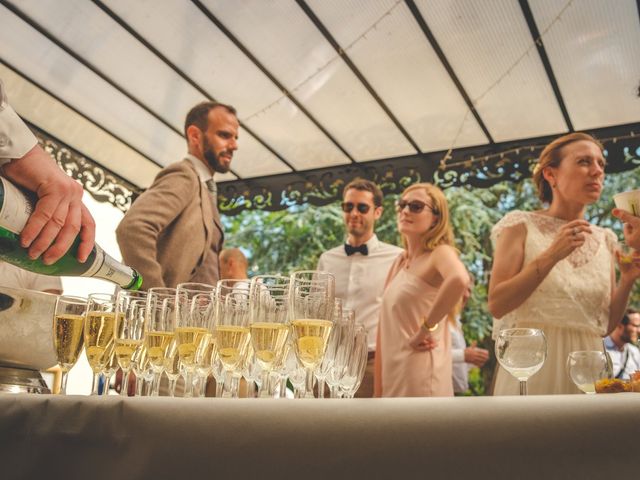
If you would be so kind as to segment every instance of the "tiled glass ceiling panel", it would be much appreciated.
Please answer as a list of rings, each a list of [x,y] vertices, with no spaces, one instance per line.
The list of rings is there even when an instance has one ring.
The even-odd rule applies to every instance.
[[[466,104],[405,3],[397,0],[310,0],[308,3],[342,46],[350,46],[346,52],[424,152],[487,143],[487,139],[472,115],[468,115],[461,132],[457,135],[468,109]]]
[[[184,139],[139,107],[101,78],[82,65],[39,33],[23,22],[3,6],[0,7],[0,57],[17,69],[24,75],[53,92],[65,102],[126,142],[136,147],[148,157],[164,165],[171,163],[184,154]]]
[[[505,141],[565,132],[567,128],[543,66],[518,2],[510,0],[495,0],[479,2],[462,2],[455,0],[415,0],[423,16],[430,28],[495,141]]]
[[[48,30],[63,43],[72,48],[75,52],[109,77],[118,85],[182,133],[184,119],[189,109],[206,98],[148,49],[91,2],[72,0],[60,3],[56,0],[30,0],[20,3],[20,8]],[[290,171],[278,158],[257,142],[247,142],[235,158],[233,169],[251,170],[254,159],[259,159],[263,175]],[[180,160],[186,151],[186,143],[182,142],[182,153],[172,161]]]
[[[561,21],[548,31],[544,39],[545,47],[556,76],[562,94],[574,126],[577,130],[636,122],[640,122],[640,100],[636,96],[640,75],[640,26],[637,0],[617,0],[610,2],[599,0],[580,0],[572,3],[562,14]],[[564,4],[555,0],[530,0],[531,8],[540,30],[545,30],[559,14]]]
[[[192,3],[187,1],[167,0],[162,2],[143,0],[132,2],[125,0],[111,0],[105,3],[218,101],[231,104],[238,110],[239,118],[296,168],[319,167],[347,163],[348,159],[287,99],[282,99],[282,92]],[[240,144],[238,159],[245,155],[244,146]],[[257,156],[252,156],[252,164],[263,160]],[[282,173],[282,167],[277,167],[272,173]],[[274,103],[275,108],[267,108]]]
[[[242,0],[234,2],[233,8],[224,2],[206,1],[206,5],[309,111],[352,156],[355,160],[362,161],[416,153],[409,143],[302,10],[293,0],[281,0],[277,2],[266,2],[259,0]]]
[[[9,99],[13,107],[22,117],[106,168],[136,185],[143,188],[148,187],[160,168],[156,165],[98,127],[8,68],[0,64],[0,76],[8,92]]]

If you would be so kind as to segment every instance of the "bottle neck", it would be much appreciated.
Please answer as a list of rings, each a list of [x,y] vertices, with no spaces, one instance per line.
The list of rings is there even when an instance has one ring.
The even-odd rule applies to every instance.
[[[115,283],[125,289],[138,290],[141,285],[141,278],[135,270],[117,261],[105,252],[98,246],[98,245],[94,246],[96,254],[95,259],[92,265],[83,276],[101,278]]]

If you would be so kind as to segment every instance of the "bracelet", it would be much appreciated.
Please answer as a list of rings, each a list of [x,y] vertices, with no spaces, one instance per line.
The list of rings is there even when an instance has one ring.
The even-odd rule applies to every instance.
[[[430,333],[431,332],[433,332],[437,330],[439,326],[439,322],[434,325],[435,326],[429,327],[426,322],[426,318],[424,318],[423,321],[421,328]]]

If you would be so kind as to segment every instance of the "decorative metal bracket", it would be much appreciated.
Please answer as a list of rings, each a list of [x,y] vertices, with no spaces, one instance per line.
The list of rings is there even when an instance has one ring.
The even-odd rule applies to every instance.
[[[341,198],[343,186],[356,177],[369,179],[377,183],[385,193],[398,193],[411,184],[418,182],[432,182],[443,188],[464,185],[485,188],[503,181],[518,182],[530,176],[539,154],[546,144],[559,135],[519,141],[507,142],[490,145],[457,149],[446,162],[441,161],[447,152],[437,152],[307,171],[220,183],[218,193],[218,205],[223,214],[234,215],[246,210],[279,211],[293,205],[308,203],[318,206],[329,204]],[[621,172],[640,166],[640,122],[621,126],[593,130],[589,132],[604,143],[607,160],[607,172]]]
[[[84,189],[98,202],[109,203],[123,212],[126,212],[142,190],[113,172],[98,164],[36,126],[27,122],[43,149],[49,153],[63,170],[70,176],[81,183]]]

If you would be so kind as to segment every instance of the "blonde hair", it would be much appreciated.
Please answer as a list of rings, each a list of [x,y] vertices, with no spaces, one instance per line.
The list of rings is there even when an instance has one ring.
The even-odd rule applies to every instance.
[[[553,196],[553,191],[552,187],[542,174],[545,167],[558,167],[564,157],[561,152],[562,148],[572,143],[579,141],[589,141],[593,143],[602,151],[604,150],[603,145],[591,135],[580,132],[576,132],[559,137],[554,140],[545,147],[541,153],[539,160],[533,171],[533,181],[536,187],[538,194],[538,198],[543,202],[551,203]]]
[[[446,198],[442,190],[430,183],[417,183],[406,188],[401,194],[401,198],[411,191],[418,190],[424,190],[431,200],[433,213],[437,218],[436,222],[425,232],[422,238],[422,244],[425,249],[431,250],[440,245],[447,245],[454,246],[454,240],[453,231],[451,226],[448,205]],[[403,234],[403,242],[406,248],[406,240]]]

